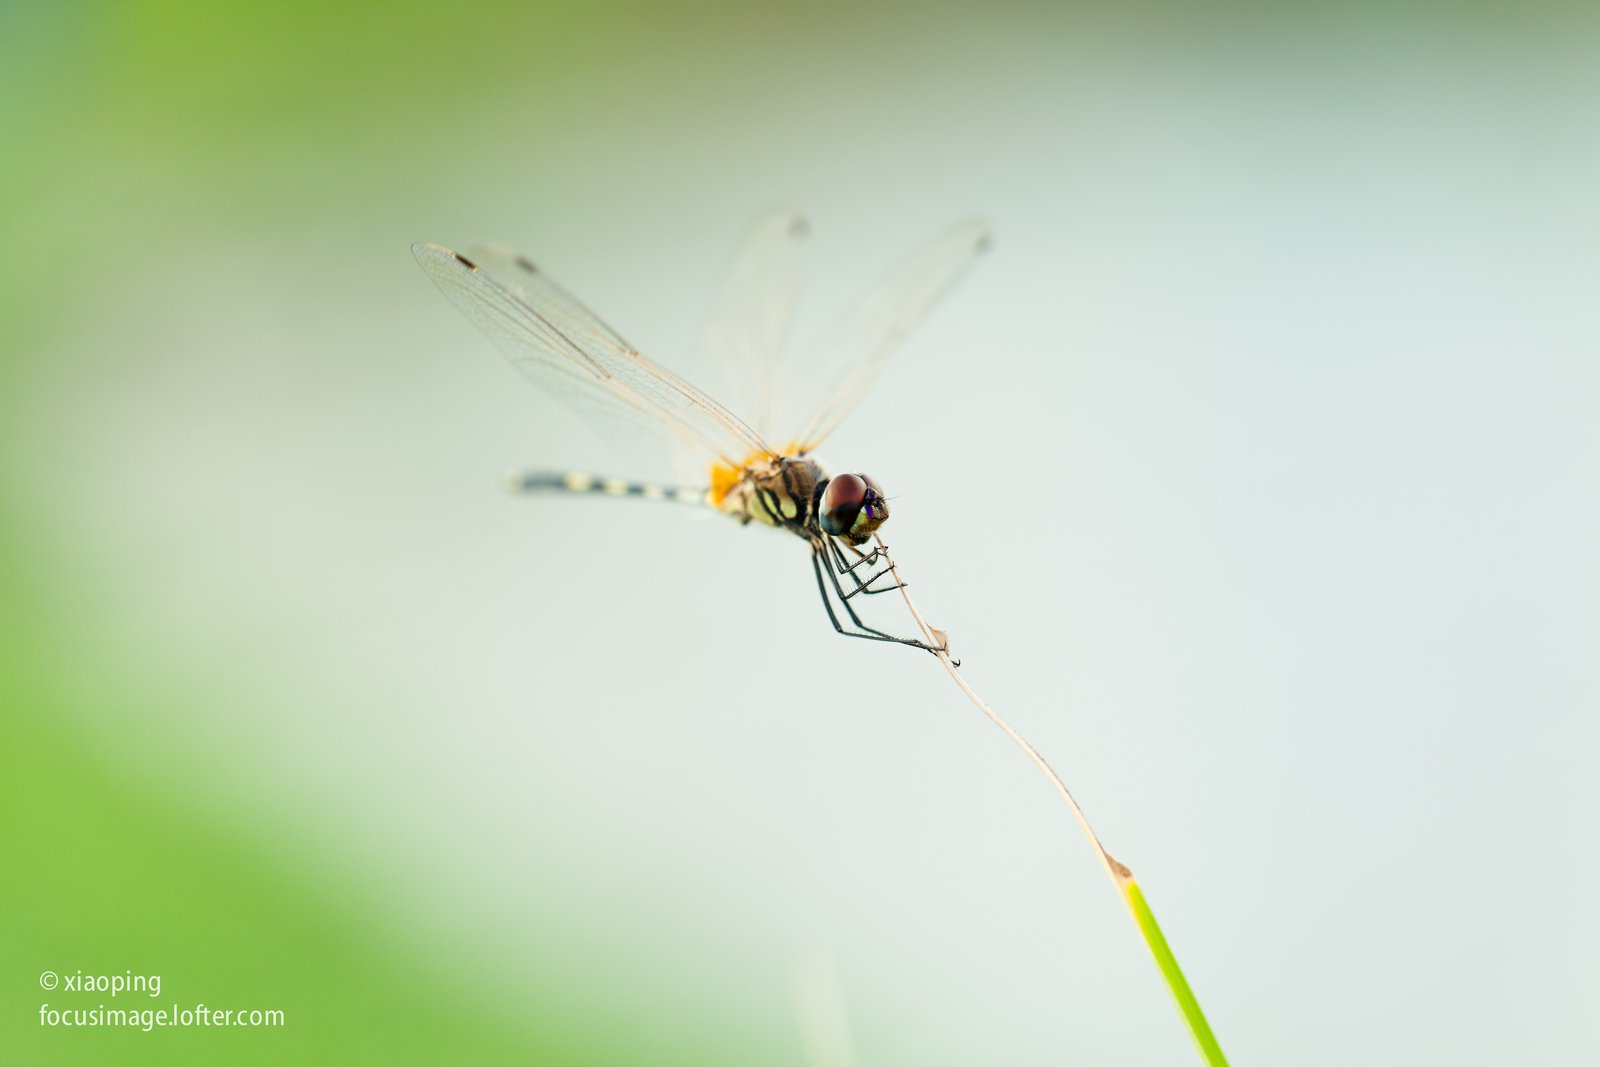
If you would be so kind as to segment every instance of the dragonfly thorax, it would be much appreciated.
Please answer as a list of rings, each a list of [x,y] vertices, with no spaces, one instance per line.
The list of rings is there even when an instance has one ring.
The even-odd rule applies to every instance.
[[[712,471],[711,503],[743,523],[756,522],[766,525],[789,529],[802,536],[808,536],[819,486],[827,482],[828,476],[819,463],[808,457],[786,457],[761,458],[736,468],[718,468]]]
[[[752,521],[789,530],[812,541],[819,535],[836,536],[856,546],[866,542],[888,517],[887,504],[876,482],[862,474],[844,474],[831,478],[817,460],[803,454],[753,462],[733,471],[714,471],[712,504],[745,524]]]

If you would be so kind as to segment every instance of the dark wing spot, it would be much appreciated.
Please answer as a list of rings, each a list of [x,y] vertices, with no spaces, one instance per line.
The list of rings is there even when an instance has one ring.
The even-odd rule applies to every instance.
[[[472,261],[458,252],[451,252],[456,260],[470,270],[476,271],[478,269],[476,264]]]
[[[523,256],[518,256],[515,260],[516,265],[523,270],[530,274],[538,274],[539,271],[535,264]]]

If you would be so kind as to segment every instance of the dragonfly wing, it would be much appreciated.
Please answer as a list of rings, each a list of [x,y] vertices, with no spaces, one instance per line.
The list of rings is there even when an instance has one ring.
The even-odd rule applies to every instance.
[[[524,257],[498,246],[477,250],[469,257],[435,244],[419,243],[412,247],[417,261],[444,295],[495,343],[518,370],[535,383],[577,405],[603,408],[662,426],[721,462],[739,466],[751,455],[771,454],[771,449],[737,417],[688,382],[653,363]]]
[[[795,439],[803,451],[812,451],[854,411],[908,333],[990,243],[990,227],[981,220],[968,220],[945,232],[894,270],[852,310],[828,338],[823,354],[839,371],[828,381],[823,399]]]
[[[809,224],[801,214],[785,207],[761,214],[744,237],[706,319],[699,339],[698,353],[709,370],[720,375],[730,390],[726,395],[742,402],[747,401],[752,425],[764,436],[772,432],[783,344],[797,297],[808,248]]]

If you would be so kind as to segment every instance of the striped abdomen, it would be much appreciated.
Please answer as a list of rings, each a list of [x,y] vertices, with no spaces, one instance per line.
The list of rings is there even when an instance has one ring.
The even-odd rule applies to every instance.
[[[558,472],[532,471],[517,474],[508,479],[508,487],[517,492],[556,492],[642,498],[701,506],[707,503],[705,490],[680,487],[668,487],[652,483],[638,482],[577,472]]]

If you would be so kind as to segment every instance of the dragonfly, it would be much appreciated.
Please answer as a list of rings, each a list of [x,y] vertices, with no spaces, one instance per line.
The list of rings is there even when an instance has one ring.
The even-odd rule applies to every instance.
[[[464,253],[423,241],[411,246],[417,262],[445,297],[482,331],[519,371],[541,389],[584,413],[622,419],[684,446],[702,465],[703,485],[678,486],[577,472],[534,470],[512,476],[511,488],[526,493],[599,494],[683,503],[712,509],[741,523],[783,530],[806,542],[819,594],[834,630],[848,637],[895,643],[943,654],[949,642],[937,646],[867,625],[856,608],[857,597],[896,591],[902,585],[879,531],[889,518],[888,499],[877,481],[861,471],[830,475],[814,452],[852,414],[914,326],[990,244],[990,229],[981,219],[955,224],[904,261],[852,308],[828,336],[824,361],[836,368],[796,431],[776,447],[707,392],[648,358],[527,258],[503,246],[474,247]],[[810,224],[798,213],[780,208],[761,217],[751,229],[716,302],[701,345],[737,371],[756,372],[758,422],[770,421],[777,364],[795,297]]]

